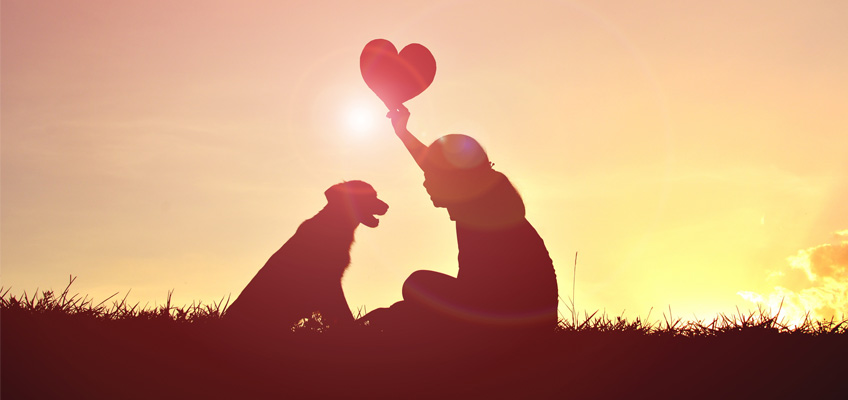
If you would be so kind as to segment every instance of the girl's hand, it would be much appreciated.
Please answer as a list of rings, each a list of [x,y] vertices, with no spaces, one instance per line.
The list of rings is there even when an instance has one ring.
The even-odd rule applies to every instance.
[[[409,110],[401,104],[397,106],[397,108],[389,111],[386,116],[391,119],[391,122],[395,132],[399,134],[406,132],[408,132],[407,128],[407,124],[410,116]]]

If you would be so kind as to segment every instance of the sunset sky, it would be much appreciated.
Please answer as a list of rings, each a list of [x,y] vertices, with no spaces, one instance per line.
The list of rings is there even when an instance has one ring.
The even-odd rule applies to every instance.
[[[238,294],[273,252],[325,204],[323,190],[345,179],[369,181],[391,208],[376,229],[359,228],[344,286],[351,308],[369,310],[399,301],[402,281],[417,268],[456,274],[456,236],[445,209],[434,209],[422,185],[423,176],[393,133],[382,102],[367,88],[359,72],[359,53],[369,40],[385,37],[399,47],[418,42],[430,49],[439,65],[434,82],[422,95],[406,103],[412,113],[409,129],[427,143],[449,132],[471,135],[483,144],[496,168],[511,179],[525,199],[528,219],[543,236],[556,267],[562,299],[571,297],[575,251],[577,256],[576,309],[655,318],[671,309],[675,316],[710,320],[716,315],[784,303],[784,315],[795,317],[806,308],[814,317],[848,316],[848,23],[848,1],[421,1],[177,1],[2,1],[2,17],[2,191],[0,284],[15,295],[40,289],[63,290],[71,274],[78,277],[71,290],[99,301],[116,292],[141,305],[161,305],[172,288],[174,304],[207,303]]]

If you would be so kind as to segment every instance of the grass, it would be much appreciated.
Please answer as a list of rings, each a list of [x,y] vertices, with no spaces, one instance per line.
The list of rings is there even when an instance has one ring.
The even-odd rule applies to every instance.
[[[86,296],[80,298],[78,294],[70,295],[70,288],[76,278],[71,276],[65,289],[58,295],[51,290],[37,291],[31,296],[25,292],[19,297],[9,294],[10,290],[0,288],[0,310],[7,312],[22,312],[39,315],[53,315],[72,316],[76,318],[87,318],[102,321],[141,320],[164,320],[189,323],[199,323],[220,320],[227,305],[224,300],[208,305],[197,303],[181,307],[171,305],[172,292],[168,293],[165,304],[155,308],[139,307],[140,303],[130,304],[126,302],[128,293],[119,301],[115,300],[107,307],[107,302],[113,299],[118,293],[112,295],[97,304]]]
[[[791,326],[764,309],[719,316],[710,321],[691,321],[673,317],[670,309],[657,323],[594,312],[577,315],[571,302],[571,318],[563,318],[549,337],[462,336],[454,332],[433,331],[400,335],[361,326],[351,329],[333,329],[314,319],[286,333],[232,331],[220,319],[229,300],[179,307],[171,304],[170,293],[164,305],[149,309],[112,296],[101,302],[69,293],[73,278],[63,292],[44,291],[16,296],[0,289],[2,398],[443,398],[586,398],[773,397],[836,398],[840,392],[839,384],[848,370],[848,321],[810,321]]]

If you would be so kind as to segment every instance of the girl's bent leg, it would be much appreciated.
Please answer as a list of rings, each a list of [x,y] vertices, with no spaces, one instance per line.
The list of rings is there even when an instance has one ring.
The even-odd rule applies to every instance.
[[[412,273],[405,281],[402,290],[402,295],[404,300],[417,306],[425,308],[442,308],[451,306],[461,301],[461,294],[458,283],[456,278],[450,276],[442,273],[426,270],[420,270]]]

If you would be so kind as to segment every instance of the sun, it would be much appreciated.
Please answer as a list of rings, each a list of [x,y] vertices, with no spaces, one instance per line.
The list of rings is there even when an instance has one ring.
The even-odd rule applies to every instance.
[[[375,128],[376,122],[376,116],[373,110],[361,105],[355,104],[351,104],[344,109],[342,119],[344,129],[352,134],[362,135],[371,132]]]

